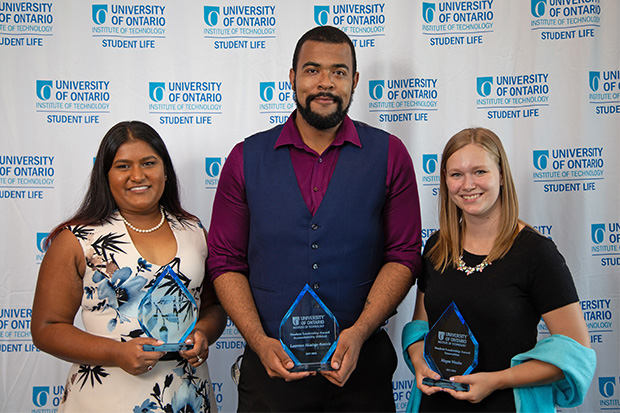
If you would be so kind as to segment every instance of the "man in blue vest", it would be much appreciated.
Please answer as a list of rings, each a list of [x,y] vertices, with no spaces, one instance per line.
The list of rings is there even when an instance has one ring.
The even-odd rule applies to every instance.
[[[221,302],[246,341],[239,385],[239,411],[395,411],[391,381],[398,360],[388,334],[381,328],[408,292],[420,270],[421,227],[418,193],[411,159],[403,143],[393,135],[351,119],[346,115],[359,79],[354,46],[346,34],[334,27],[322,26],[310,30],[298,42],[289,76],[298,108],[284,124],[252,136],[235,146],[224,165],[214,202],[209,238],[209,272]],[[278,341],[280,322],[305,285],[309,285],[336,317],[342,330],[331,360],[332,371],[290,373],[294,363]]]

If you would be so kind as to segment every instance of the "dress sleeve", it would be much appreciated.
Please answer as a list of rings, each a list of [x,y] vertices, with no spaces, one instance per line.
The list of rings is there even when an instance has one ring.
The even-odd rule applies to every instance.
[[[415,277],[419,276],[421,269],[421,226],[420,207],[415,174],[411,158],[406,148],[400,139],[392,135],[389,139],[388,162],[388,170],[386,182],[386,200],[383,212],[385,238],[384,261],[401,263],[409,268]]]
[[[539,313],[543,314],[571,303],[579,301],[579,299],[572,276],[564,258],[558,250],[553,241],[532,231],[529,243],[529,249],[532,255],[530,271],[531,283],[531,289],[530,293],[534,306]]]
[[[232,150],[223,167],[214,200],[211,223],[208,235],[208,257],[207,262],[208,274],[212,280],[225,273],[232,271],[248,275],[247,251],[249,224],[249,211],[246,199],[243,166],[243,154],[242,143],[238,143]]]
[[[428,255],[430,249],[434,246],[437,241],[439,236],[438,230],[432,234],[428,239],[425,245],[424,249],[424,253],[422,259],[422,270],[420,275],[417,281],[417,287],[421,292],[426,293],[426,290],[428,279],[431,274],[436,272],[433,266],[433,263],[429,260]]]

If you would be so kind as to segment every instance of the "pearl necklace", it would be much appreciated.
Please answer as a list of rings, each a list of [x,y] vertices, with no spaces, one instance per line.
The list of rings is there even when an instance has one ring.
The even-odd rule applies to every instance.
[[[160,207],[161,219],[159,223],[156,226],[149,229],[141,229],[137,228],[127,221],[123,215],[122,215],[119,210],[119,213],[123,221],[126,225],[128,227],[134,231],[140,233],[150,233],[157,230],[158,229],[164,224],[165,218],[163,207]]]
[[[485,258],[482,262],[474,267],[466,266],[465,262],[463,260],[463,256],[462,254],[459,258],[457,269],[461,271],[466,273],[467,276],[471,275],[474,272],[482,272],[487,266],[492,264],[492,262],[487,261],[487,260],[486,256]]]

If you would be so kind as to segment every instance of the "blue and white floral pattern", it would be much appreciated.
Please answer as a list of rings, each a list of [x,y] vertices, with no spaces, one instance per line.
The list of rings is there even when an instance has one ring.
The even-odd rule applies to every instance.
[[[84,251],[87,268],[83,281],[82,318],[87,332],[123,342],[139,337],[146,337],[137,319],[139,303],[165,267],[148,262],[137,251],[118,213],[101,226],[78,226],[70,228],[79,241]],[[168,354],[165,360],[160,360],[151,371],[138,376],[132,376],[118,367],[87,365],[73,365],[69,373],[61,406],[71,411],[108,411],[159,412],[211,412],[217,409],[206,362],[196,369],[177,354]],[[166,217],[177,241],[177,256],[169,264],[199,305],[203,278],[205,273],[206,241],[201,223],[197,221],[180,221],[166,212]]]
[[[111,319],[108,324],[108,330],[111,331],[115,329],[118,322],[122,323],[130,321],[130,317],[137,317],[138,305],[146,293],[142,289],[147,282],[146,278],[137,275],[131,278],[132,272],[128,266],[115,271],[110,278],[105,277],[101,272],[95,271],[92,278],[93,282],[97,284],[97,290],[98,298],[105,301],[104,307],[109,307],[116,312],[116,317]]]
[[[150,395],[151,397],[143,401],[140,406],[135,406],[133,412],[156,412],[177,413],[188,413],[201,412],[204,405],[209,406],[209,391],[207,382],[198,380],[195,374],[195,370],[186,360],[180,359],[179,362],[180,367],[173,370],[175,374],[179,375],[184,379],[181,385],[174,391],[170,403],[164,403],[164,395],[168,393],[173,380],[173,374],[167,375],[163,383],[156,383],[153,387],[153,391]]]

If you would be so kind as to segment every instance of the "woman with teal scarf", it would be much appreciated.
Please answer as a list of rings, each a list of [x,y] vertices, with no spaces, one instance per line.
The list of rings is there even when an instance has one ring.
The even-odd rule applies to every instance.
[[[572,407],[582,403],[593,376],[596,365],[596,354],[589,347],[589,338],[570,271],[555,244],[519,219],[517,195],[506,155],[500,140],[492,131],[482,128],[462,130],[449,140],[442,155],[439,198],[440,206],[440,229],[430,237],[425,247],[423,273],[419,280],[413,321],[407,324],[403,332],[403,352],[408,365],[414,374],[416,383],[409,401],[408,411],[485,411],[554,412],[555,406]],[[440,379],[440,375],[429,367],[423,355],[425,335],[453,302],[457,307],[479,345],[477,365],[469,374],[443,378],[470,386],[468,392],[422,384],[423,378]],[[538,328],[541,316],[551,336],[537,342]]]

